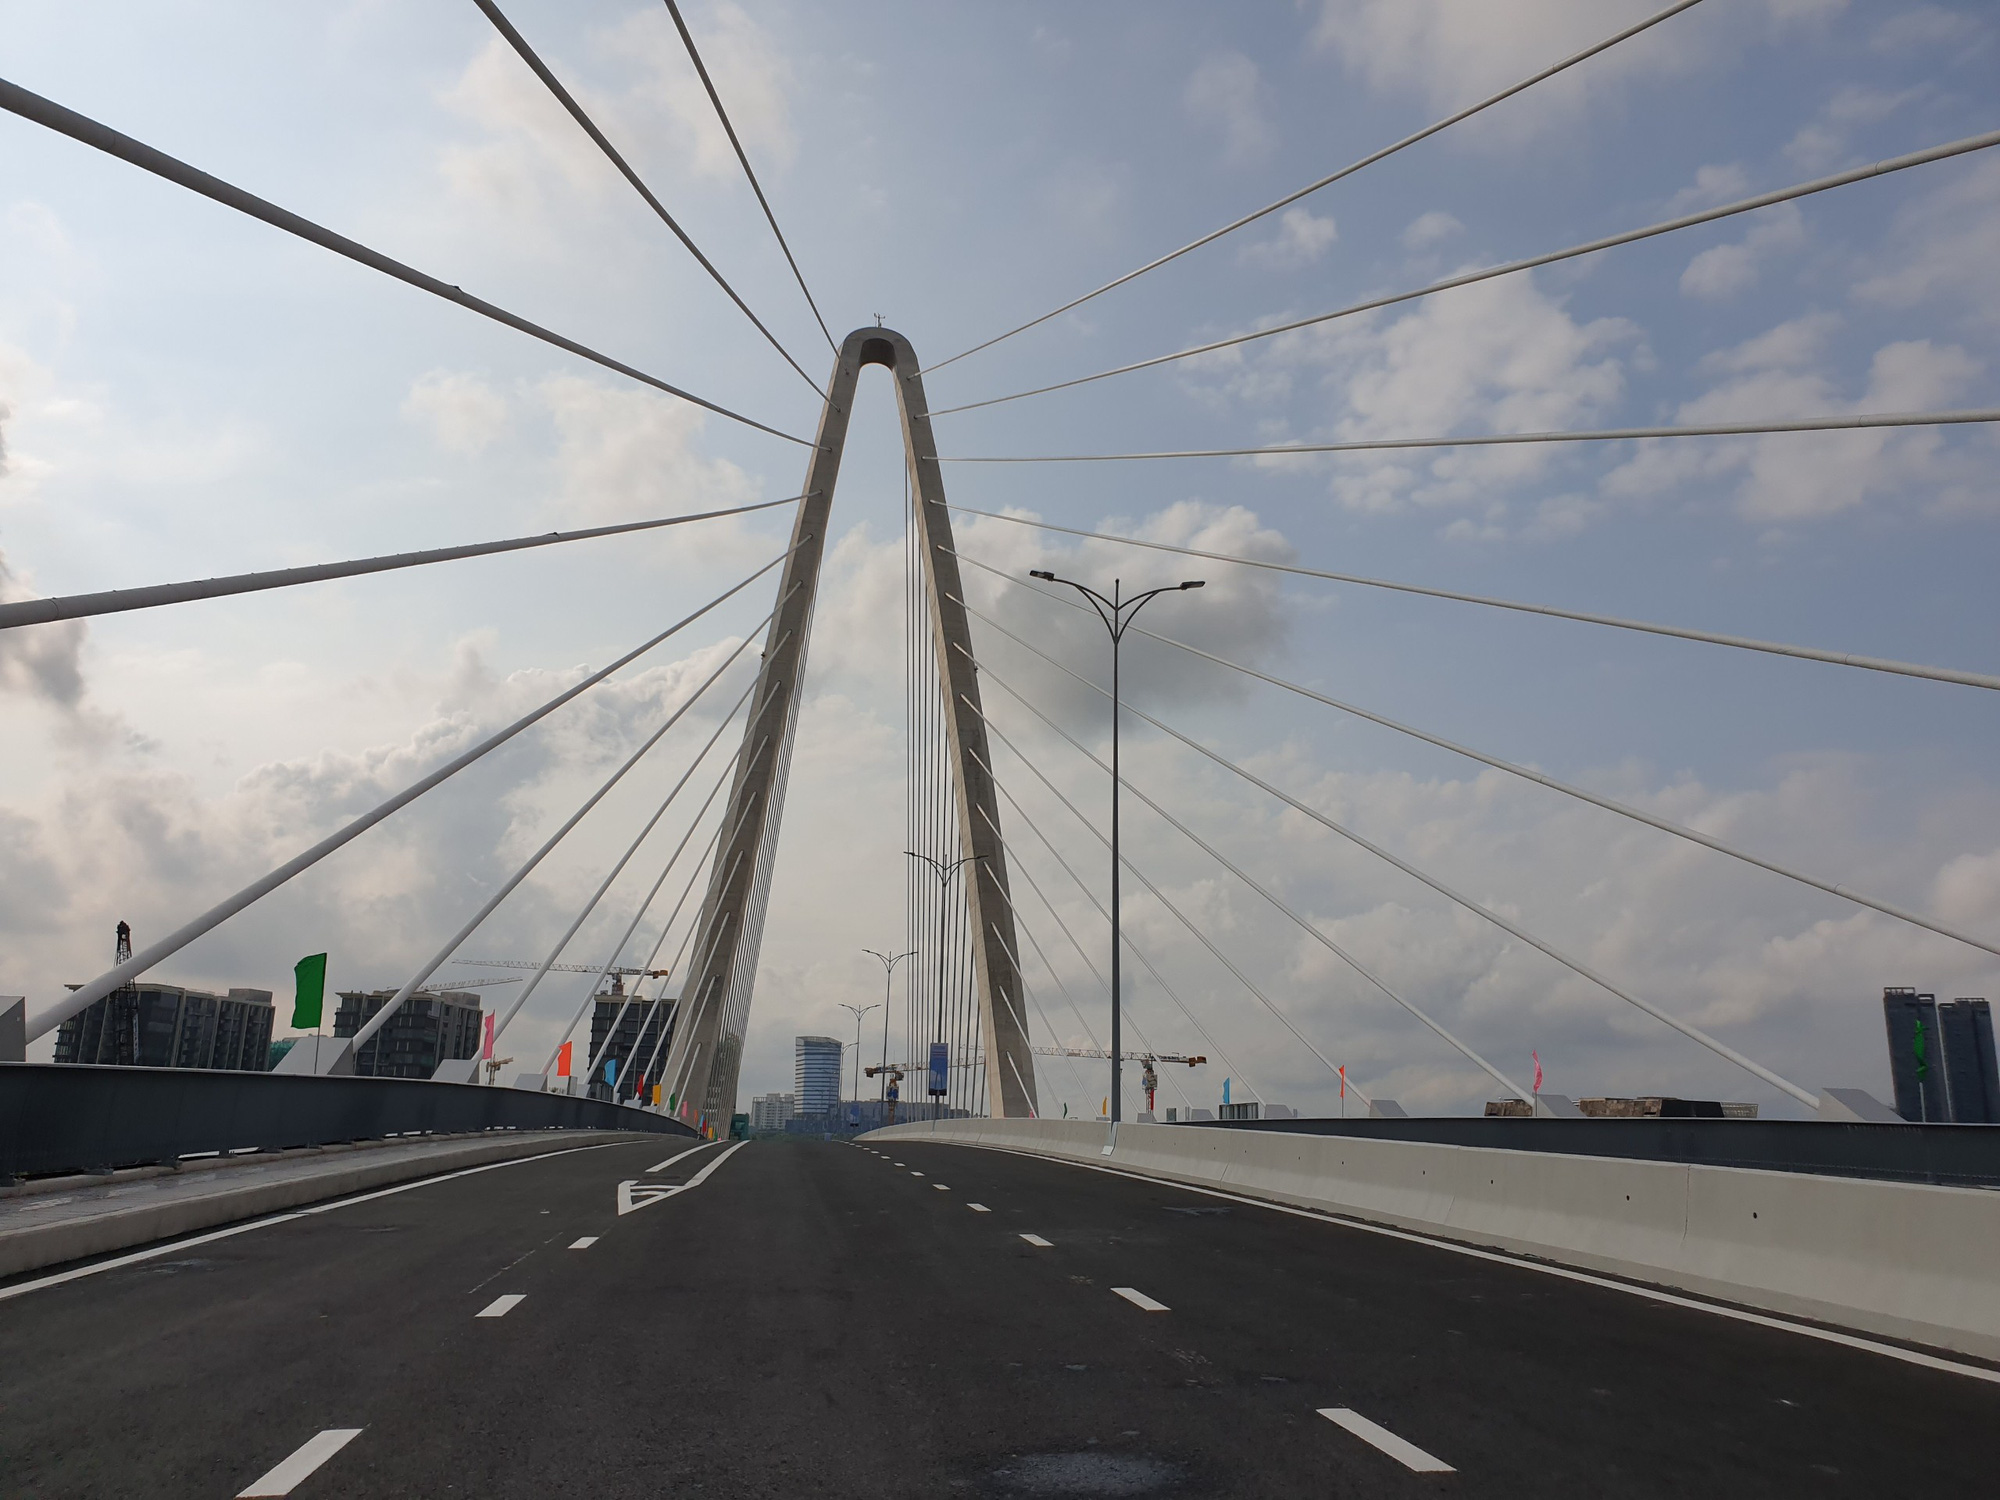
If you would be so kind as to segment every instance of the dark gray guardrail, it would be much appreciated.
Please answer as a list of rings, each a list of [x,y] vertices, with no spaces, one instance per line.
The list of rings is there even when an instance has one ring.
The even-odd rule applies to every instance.
[[[1256,1130],[1692,1164],[1974,1187],[2000,1187],[2000,1125],[1939,1125],[1682,1118],[1594,1119],[1483,1117],[1416,1117],[1403,1119],[1307,1119],[1189,1122],[1191,1128]]]
[[[693,1128],[658,1114],[587,1098],[431,1081],[136,1067],[0,1063],[0,1180],[162,1163],[201,1154],[286,1149],[418,1134],[567,1128],[636,1131],[694,1137]]]

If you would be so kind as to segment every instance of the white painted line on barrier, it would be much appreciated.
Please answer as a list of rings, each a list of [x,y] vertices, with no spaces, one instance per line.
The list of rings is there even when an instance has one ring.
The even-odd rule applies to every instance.
[[[1410,1470],[1421,1473],[1447,1473],[1456,1472],[1451,1466],[1350,1409],[1342,1408],[1318,1409],[1319,1414],[1393,1458]]]
[[[476,1315],[477,1318],[496,1318],[503,1317],[525,1299],[525,1294],[503,1294]]]
[[[238,1493],[238,1500],[260,1500],[264,1497],[288,1496],[294,1488],[362,1432],[363,1428],[350,1429],[330,1429],[320,1432],[264,1475]]]
[[[708,1149],[720,1143],[719,1141],[710,1141],[682,1151],[646,1169],[647,1173],[658,1172],[664,1170],[678,1161],[697,1152]]]
[[[596,1236],[584,1236],[573,1242],[568,1248],[572,1250],[586,1250],[598,1242],[600,1237]]]
[[[1719,1303],[1706,1302],[1647,1286],[1462,1244],[1454,1241],[1261,1198],[1198,1186],[1167,1178],[1001,1146],[976,1145],[972,1147],[1080,1168],[1295,1216],[1622,1293],[1658,1303],[1816,1339],[1926,1368],[2000,1385],[2000,1368],[1968,1364],[1831,1328],[1818,1327]]]
[[[1053,1248],[1052,1242],[1036,1234],[1030,1233],[1021,1233],[1018,1237],[1033,1246],[1040,1248]]]
[[[987,1213],[991,1211],[987,1206],[977,1203],[967,1203],[969,1210],[980,1213]]]
[[[620,1142],[601,1142],[443,1173],[380,1190],[343,1197],[334,1201],[269,1216],[190,1237],[170,1240],[119,1256],[0,1289],[0,1301],[174,1253],[262,1228],[475,1174],[591,1150],[605,1149]]]
[[[1166,1305],[1133,1288],[1127,1287],[1113,1287],[1112,1292],[1146,1312],[1163,1312],[1171,1310]]]

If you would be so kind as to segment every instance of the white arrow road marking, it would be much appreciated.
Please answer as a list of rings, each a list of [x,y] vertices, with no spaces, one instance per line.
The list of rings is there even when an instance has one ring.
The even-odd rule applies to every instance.
[[[715,1141],[710,1141],[682,1151],[646,1169],[647,1173],[660,1172],[685,1157],[700,1151],[708,1149],[720,1143]]]
[[[736,1142],[723,1151],[682,1185],[668,1185],[631,1180],[620,1182],[617,1189],[617,1214],[621,1216],[700,1186],[732,1155],[748,1143]]]
[[[1343,1408],[1319,1409],[1319,1414],[1392,1457],[1414,1472],[1429,1473],[1443,1473],[1456,1472],[1452,1467],[1352,1410]]]
[[[250,1497],[284,1497],[361,1432],[359,1428],[323,1430],[260,1478],[238,1493],[239,1500],[246,1500]]]

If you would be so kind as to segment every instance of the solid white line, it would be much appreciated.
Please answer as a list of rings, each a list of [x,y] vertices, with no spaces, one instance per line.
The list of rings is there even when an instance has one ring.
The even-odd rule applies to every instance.
[[[1117,1295],[1143,1310],[1149,1312],[1163,1312],[1171,1310],[1164,1304],[1159,1302],[1134,1288],[1126,1287],[1115,1287],[1110,1289]]]
[[[676,1162],[699,1151],[708,1149],[720,1143],[716,1141],[709,1141],[683,1151],[644,1170],[650,1173],[662,1171]]]
[[[1204,1187],[1127,1170],[995,1146],[973,1147],[1104,1173],[1305,1218],[1614,1291],[1667,1305],[1795,1334],[1886,1357],[1917,1366],[2000,1384],[2000,1369],[1972,1365],[1834,1329],[1818,1327],[1723,1304],[1706,1302],[1666,1291],[1335,1214]]]
[[[1035,1247],[1044,1248],[1053,1248],[1052,1242],[1036,1234],[1030,1233],[1021,1233],[1018,1237]]]
[[[324,1204],[264,1217],[191,1237],[174,1239],[102,1261],[0,1289],[0,1301],[234,1236],[260,1228],[334,1210],[461,1177],[624,1143],[602,1142],[449,1172],[380,1190],[349,1196]]]
[[[987,1206],[977,1203],[967,1203],[968,1210],[981,1213],[987,1213],[991,1211]]]
[[[572,1250],[583,1250],[589,1248],[599,1241],[599,1236],[584,1236],[572,1243],[568,1248]]]
[[[1350,1409],[1342,1408],[1319,1409],[1318,1414],[1367,1442],[1414,1472],[1427,1473],[1450,1473],[1456,1470],[1428,1453]]]
[[[264,1475],[238,1493],[238,1500],[249,1500],[253,1497],[284,1497],[364,1430],[356,1429],[328,1429],[317,1434]]]
[[[525,1299],[525,1294],[503,1294],[474,1316],[481,1318],[498,1318],[504,1316]]]

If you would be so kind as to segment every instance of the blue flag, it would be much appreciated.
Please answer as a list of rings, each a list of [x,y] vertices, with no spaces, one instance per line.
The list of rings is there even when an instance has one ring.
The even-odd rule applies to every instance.
[[[605,1079],[608,1085],[616,1086],[617,1061],[614,1057],[605,1061]]]

